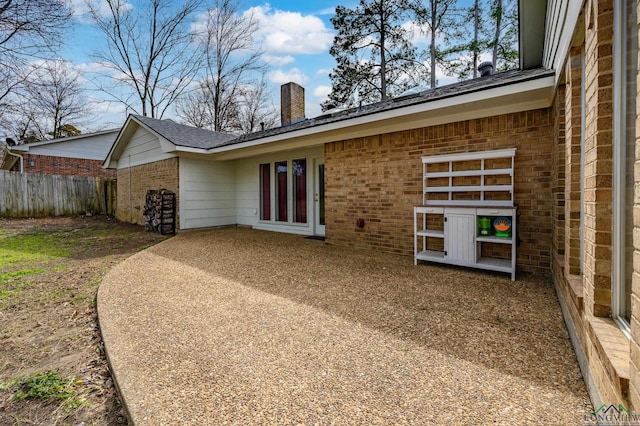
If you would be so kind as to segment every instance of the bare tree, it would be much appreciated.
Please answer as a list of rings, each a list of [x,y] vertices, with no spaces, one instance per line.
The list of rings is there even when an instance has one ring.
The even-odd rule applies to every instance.
[[[61,60],[51,60],[43,63],[32,65],[33,70],[26,82],[21,102],[16,103],[15,123],[14,130],[20,140],[25,141],[43,140],[68,136],[70,129],[77,127],[88,114],[88,102],[85,96],[79,74],[69,63]]]
[[[271,93],[264,78],[245,88],[240,98],[237,113],[237,129],[240,133],[245,134],[264,129],[273,128],[278,124],[278,115],[276,109],[271,102]]]
[[[27,68],[27,63],[36,59],[41,59],[49,56],[61,46],[62,36],[72,16],[72,12],[64,0],[0,0],[0,120],[5,121],[14,109],[12,96],[20,90],[27,79],[32,68]]]
[[[198,87],[197,92],[186,97],[178,108],[178,115],[189,123],[216,131],[232,131],[238,129],[238,105],[246,87],[258,73],[262,74],[266,66],[260,61],[262,52],[254,45],[254,36],[258,28],[258,23],[251,15],[241,14],[238,2],[233,0],[212,0],[212,8],[208,9],[196,34],[196,42],[201,48],[204,54],[204,70],[206,74]]]
[[[151,0],[141,1],[136,4],[145,4],[142,8],[135,7],[123,0],[102,0],[107,3],[110,14],[106,17],[102,16],[98,5],[94,2],[90,4],[90,14],[105,38],[107,47],[95,54],[96,58],[113,74],[111,84],[103,85],[98,83],[100,89],[129,108],[145,116],[160,118],[192,82],[197,73],[201,62],[191,47],[192,37],[189,30],[190,20],[202,0],[186,0],[177,8],[171,0]],[[129,89],[122,92],[123,85]]]
[[[210,128],[213,121],[211,107],[211,103],[209,99],[209,91],[204,88],[199,83],[196,89],[184,94],[176,102],[176,113],[186,124],[201,128]]]

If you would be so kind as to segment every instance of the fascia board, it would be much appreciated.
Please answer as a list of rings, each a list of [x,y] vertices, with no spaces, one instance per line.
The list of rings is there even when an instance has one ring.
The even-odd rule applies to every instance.
[[[155,132],[152,132],[157,135],[160,145],[161,150],[165,153],[172,153],[176,151],[176,145],[171,142],[162,136]]]
[[[580,15],[583,3],[582,0],[570,0],[565,17],[565,19],[561,26],[562,32],[561,36],[559,39],[555,55],[551,64],[544,64],[549,68],[556,70],[556,83],[558,82],[567,56],[572,43],[573,38]]]
[[[130,114],[125,121],[122,127],[119,131],[103,163],[102,167],[106,169],[117,168],[119,157],[123,152],[125,147],[123,146],[121,141],[126,137],[130,137],[134,133],[137,128],[132,126],[142,126],[142,123]],[[151,131],[151,130],[144,126],[147,130]]]
[[[137,128],[132,126],[133,123],[158,137],[161,149],[165,153],[175,153],[176,149],[176,146],[158,133],[137,119],[133,116],[129,116],[125,122],[114,143],[103,163],[103,168],[117,168],[119,156],[124,150],[125,146],[122,146],[122,140],[129,137],[134,134]]]
[[[491,89],[424,103],[331,123],[251,141],[241,144],[209,149],[206,153],[213,154],[218,160],[239,158],[273,151],[271,144],[286,141],[290,142],[281,149],[290,149],[341,140],[424,127],[465,120],[549,107],[553,100],[555,84],[555,75]]]

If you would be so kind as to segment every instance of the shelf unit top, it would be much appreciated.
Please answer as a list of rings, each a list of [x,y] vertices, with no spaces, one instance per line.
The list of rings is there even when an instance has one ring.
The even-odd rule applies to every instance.
[[[462,161],[476,160],[515,157],[516,148],[510,148],[508,149],[486,151],[463,153],[435,155],[422,157],[422,163],[428,164],[431,163],[438,163]]]
[[[423,205],[428,206],[438,205],[443,206],[451,205],[464,206],[475,206],[510,207],[514,206],[514,169],[516,148],[476,152],[438,155],[422,157],[423,169]],[[509,176],[510,184],[494,185],[485,185],[485,176],[501,176]],[[470,170],[454,170],[453,164],[458,162],[473,161],[480,161],[480,168]],[[509,159],[511,167],[491,168],[485,169],[485,161],[493,159]],[[454,185],[455,177],[479,177],[480,185]],[[448,171],[438,170],[434,172],[428,172],[428,164],[449,163]],[[509,200],[491,199],[485,200],[485,192],[508,194]],[[429,179],[448,179],[448,185],[428,185]],[[455,195],[464,193],[477,193],[478,199],[461,199]],[[428,195],[438,193],[447,193],[447,199],[429,199]]]

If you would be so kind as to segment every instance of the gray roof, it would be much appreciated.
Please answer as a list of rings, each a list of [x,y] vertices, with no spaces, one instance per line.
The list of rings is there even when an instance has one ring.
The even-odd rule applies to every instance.
[[[477,92],[542,78],[554,75],[554,71],[541,68],[526,70],[514,70],[497,73],[487,76],[455,83],[420,92],[350,109],[325,114],[314,118],[306,119],[287,125],[239,136],[231,134],[211,131],[177,123],[169,119],[162,120],[136,115],[132,115],[135,119],[147,126],[174,144],[180,146],[207,149],[233,145],[300,130],[347,120],[354,118],[383,112]]]
[[[205,149],[215,148],[237,137],[236,135],[207,130],[177,123],[170,119],[158,119],[137,115],[132,115],[135,119],[151,129],[175,145],[180,146]]]
[[[296,123],[262,131],[243,135],[228,141],[218,146],[227,146],[313,127],[396,109],[476,92],[537,79],[555,75],[554,71],[541,68],[527,70],[514,70],[497,73],[484,77],[459,82],[431,89],[415,94],[399,97],[330,114],[330,110],[327,114],[312,118],[306,119]]]

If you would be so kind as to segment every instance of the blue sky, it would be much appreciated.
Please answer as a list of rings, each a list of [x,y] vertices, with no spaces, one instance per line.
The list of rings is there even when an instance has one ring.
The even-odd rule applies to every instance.
[[[321,113],[320,104],[325,100],[331,85],[328,75],[335,63],[329,52],[335,33],[330,21],[337,5],[352,7],[357,6],[357,0],[345,0],[340,2],[324,0],[300,1],[286,0],[258,1],[244,0],[242,10],[251,9],[261,28],[258,34],[258,39],[264,51],[264,59],[271,66],[267,76],[271,86],[274,104],[279,112],[279,86],[292,80],[305,88],[307,117],[312,117]],[[70,0],[76,6],[76,17],[73,30],[69,34],[63,59],[72,61],[83,74],[89,76],[88,71],[95,68],[90,54],[102,45],[102,37],[83,13],[85,9],[84,0]],[[96,90],[90,91],[95,119],[83,131],[99,130],[109,127],[119,127],[127,116],[123,105],[98,101],[107,97]],[[438,83],[445,84],[452,81],[443,77]],[[142,0],[127,0],[134,5]],[[175,118],[170,113],[164,118]]]

